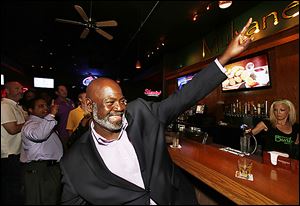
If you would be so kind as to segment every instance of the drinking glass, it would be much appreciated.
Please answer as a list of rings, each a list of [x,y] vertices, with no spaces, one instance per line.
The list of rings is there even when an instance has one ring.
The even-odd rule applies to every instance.
[[[252,171],[253,165],[253,164],[252,160],[245,158],[241,158],[239,159],[238,160],[238,169],[240,176],[245,178],[248,179]]]
[[[172,141],[172,146],[174,147],[178,147],[179,145],[179,137],[175,136],[173,136]]]

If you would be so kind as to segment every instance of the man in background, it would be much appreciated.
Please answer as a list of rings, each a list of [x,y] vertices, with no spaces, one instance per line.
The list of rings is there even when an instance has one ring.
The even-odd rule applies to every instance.
[[[22,144],[20,161],[24,163],[25,205],[55,205],[59,203],[61,194],[61,186],[60,181],[61,177],[61,173],[59,165],[59,161],[63,154],[63,146],[54,128],[57,123],[55,116],[59,106],[52,103],[49,110],[47,103],[43,98],[36,98],[29,101],[28,108],[29,116],[21,131],[22,140]]]
[[[6,82],[5,86],[6,97],[1,99],[1,203],[5,205],[10,204],[23,204],[23,197],[22,168],[21,164],[19,160],[20,156],[21,142],[21,129],[24,124],[25,120],[25,112],[22,108],[18,103],[23,95],[23,86],[18,82],[16,81]]]
[[[66,128],[68,116],[70,111],[75,108],[75,105],[73,101],[67,97],[68,95],[68,91],[65,85],[58,85],[56,88],[55,93],[57,96],[57,98],[55,100],[55,104],[59,106],[57,115],[56,116],[58,123],[56,127],[56,129],[63,144],[64,148],[65,149],[66,149],[66,145],[69,137],[69,134]]]
[[[72,134],[76,129],[79,125],[80,121],[84,118],[85,115],[90,114],[85,110],[87,110],[85,101],[86,99],[86,92],[80,92],[78,95],[78,99],[79,103],[78,107],[70,111],[67,122],[66,128],[69,134],[70,137]]]

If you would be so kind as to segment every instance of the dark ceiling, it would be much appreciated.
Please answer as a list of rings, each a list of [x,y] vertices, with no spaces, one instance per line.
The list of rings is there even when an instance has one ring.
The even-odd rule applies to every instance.
[[[217,2],[205,1],[93,1],[91,6],[91,1],[11,1],[1,1],[1,64],[18,65],[13,67],[21,68],[29,76],[53,77],[59,81],[68,84],[76,84],[88,74],[101,75],[128,80],[141,76],[159,62],[164,53],[174,51],[200,38],[203,33],[207,32],[223,22],[238,15],[256,5],[259,1],[235,1],[229,9],[221,9],[217,7]],[[105,27],[101,29],[112,35],[113,39],[109,40],[98,34],[95,30],[91,30],[85,39],[80,39],[80,35],[85,26],[56,22],[56,18],[84,22],[73,6],[77,4],[81,6],[90,17],[90,7],[92,20],[98,21],[115,20],[119,25],[115,27]],[[138,70],[134,67],[138,55],[143,68]],[[193,13],[198,11],[198,21],[192,22]],[[206,7],[210,3],[213,8],[207,12]],[[163,41],[166,46],[160,46]],[[150,57],[146,56],[153,51]]]

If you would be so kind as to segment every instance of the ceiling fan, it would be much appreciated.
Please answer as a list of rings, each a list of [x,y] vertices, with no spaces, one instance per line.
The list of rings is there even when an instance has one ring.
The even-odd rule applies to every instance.
[[[85,27],[80,36],[81,39],[85,39],[89,33],[90,31],[90,29],[95,29],[95,31],[109,40],[113,40],[113,36],[101,29],[100,27],[112,27],[117,26],[117,22],[114,20],[100,21],[96,22],[91,18],[92,8],[92,3],[91,1],[90,12],[90,17],[88,17],[82,7],[78,5],[74,5],[75,10],[79,13],[79,15],[83,18],[84,22],[69,20],[57,18],[56,19],[57,22],[67,23],[85,26]]]

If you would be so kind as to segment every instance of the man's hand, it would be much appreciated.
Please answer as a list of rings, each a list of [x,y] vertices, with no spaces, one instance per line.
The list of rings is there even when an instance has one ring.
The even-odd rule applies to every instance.
[[[83,109],[84,113],[84,118],[86,116],[90,116],[90,114],[91,114],[87,105],[86,99],[85,101],[84,99],[81,103],[81,108]]]
[[[54,117],[57,113],[59,108],[59,106],[57,103],[56,105],[54,100],[52,100],[50,107],[50,114],[54,115]]]
[[[252,22],[252,18],[250,18],[247,23],[239,34],[237,33],[236,33],[237,35],[230,43],[225,51],[218,59],[221,65],[223,66],[232,58],[238,55],[244,51],[248,46],[253,39],[253,37],[245,35],[248,29],[248,28]]]

